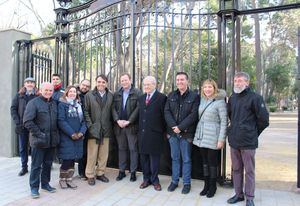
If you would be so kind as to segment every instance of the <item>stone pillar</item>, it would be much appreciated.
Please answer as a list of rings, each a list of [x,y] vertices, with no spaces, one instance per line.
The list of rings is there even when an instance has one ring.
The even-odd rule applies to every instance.
[[[0,63],[1,61],[0,70],[0,80],[1,84],[0,95],[0,115],[0,129],[1,133],[0,138],[0,156],[11,157],[17,155],[17,137],[14,131],[14,124],[10,115],[10,108],[12,99],[18,91],[17,84],[18,77],[17,79],[16,58],[17,48],[14,47],[16,41],[22,39],[30,39],[31,34],[20,31],[13,29],[0,31]]]

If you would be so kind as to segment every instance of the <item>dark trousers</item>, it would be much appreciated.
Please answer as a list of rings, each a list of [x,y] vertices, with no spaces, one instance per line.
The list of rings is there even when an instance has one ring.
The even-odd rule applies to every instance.
[[[133,134],[132,132],[132,128],[124,128],[120,130],[120,134],[116,135],[116,137],[118,144],[118,148],[119,156],[118,154],[119,160],[119,167],[120,171],[125,171],[127,166],[127,160],[128,148],[130,152],[130,171],[134,173],[137,169],[138,165],[138,159],[137,134]]]
[[[75,161],[76,160],[62,160],[62,163],[60,168],[63,170],[74,169]]]
[[[18,135],[19,141],[19,152],[21,160],[21,164],[22,168],[27,169],[28,167],[27,162],[28,164],[28,150],[29,138],[29,134],[28,130],[23,130],[21,134]]]
[[[143,180],[144,182],[148,182],[152,184],[156,184],[159,183],[158,173],[159,173],[160,158],[160,154],[140,154],[142,170],[143,170]]]
[[[231,156],[233,175],[233,182],[236,195],[240,196],[241,198],[243,195],[243,189],[244,169],[245,171],[245,193],[246,197],[248,200],[252,200],[254,198],[255,186],[255,149],[244,150],[240,149],[235,149],[231,147]]]
[[[84,137],[83,144],[83,154],[82,158],[78,160],[78,172],[80,176],[85,176],[85,172],[87,161],[87,140],[89,139],[85,138]]]
[[[51,168],[53,160],[54,152],[54,148],[32,148],[31,159],[32,159],[31,166],[30,178],[29,182],[31,188],[39,188],[40,183],[41,181],[41,186],[45,186],[50,183],[51,172]]]
[[[207,165],[209,167],[217,167],[218,155],[218,150],[215,150],[207,148],[200,148],[201,158],[202,156],[202,161],[203,165]]]

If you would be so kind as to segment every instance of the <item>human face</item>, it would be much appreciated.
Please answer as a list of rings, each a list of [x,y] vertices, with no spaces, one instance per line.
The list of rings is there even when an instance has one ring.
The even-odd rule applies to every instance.
[[[85,80],[83,81],[82,81],[79,87],[81,92],[83,93],[87,93],[90,89],[90,81],[86,80]]]
[[[143,85],[144,93],[149,94],[150,94],[154,91],[156,86],[154,82],[151,80],[146,78],[145,80],[144,78]]]
[[[45,83],[42,85],[41,92],[43,97],[49,100],[52,96],[54,88],[52,84],[50,83]]]
[[[25,87],[27,91],[32,91],[35,87],[35,82],[30,81],[26,81],[24,84],[24,88]]]
[[[70,99],[75,100],[77,95],[77,90],[75,88],[71,88],[68,92],[67,97]]]
[[[183,74],[179,74],[181,75],[177,75],[176,78],[176,85],[180,92],[184,93],[187,89],[188,85],[188,81],[187,77]]]
[[[234,80],[234,92],[236,93],[240,93],[247,88],[249,84],[249,80],[248,82],[243,76],[239,77],[235,77]]]
[[[209,98],[213,97],[215,90],[215,89],[212,84],[208,83],[207,83],[203,85],[203,92],[206,97]]]
[[[122,87],[122,88],[126,90],[130,88],[131,84],[131,81],[129,77],[127,76],[129,75],[124,75],[120,77],[120,83]]]
[[[96,86],[98,91],[103,92],[104,92],[107,87],[107,82],[103,79],[100,77],[98,77],[96,81]]]
[[[52,79],[52,84],[55,86],[59,84],[60,82],[61,84],[61,80],[60,77],[56,76],[53,76]]]

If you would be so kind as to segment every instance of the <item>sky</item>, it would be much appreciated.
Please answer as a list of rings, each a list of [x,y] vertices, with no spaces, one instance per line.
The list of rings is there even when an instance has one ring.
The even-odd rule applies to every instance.
[[[22,2],[28,5],[28,0],[0,0],[0,30],[12,28],[19,28],[19,30],[27,32],[35,35],[39,35],[40,33],[39,25],[33,13],[20,2]],[[53,0],[31,0],[32,3],[35,9],[41,17],[44,20],[45,24],[54,23],[55,19],[55,12],[52,10],[54,9]]]

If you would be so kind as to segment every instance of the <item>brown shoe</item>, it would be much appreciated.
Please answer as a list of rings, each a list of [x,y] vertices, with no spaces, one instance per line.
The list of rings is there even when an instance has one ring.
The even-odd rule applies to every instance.
[[[95,177],[97,178],[96,179],[101,181],[105,183],[108,183],[109,181],[109,180],[104,174],[100,176]]]
[[[94,186],[95,184],[95,178],[88,178],[87,181],[89,185]]]
[[[143,189],[147,188],[150,184],[149,182],[145,181],[140,185],[140,187],[138,188]]]
[[[162,189],[160,184],[158,183],[154,183],[156,184],[153,184],[155,190],[157,191],[161,191]]]

